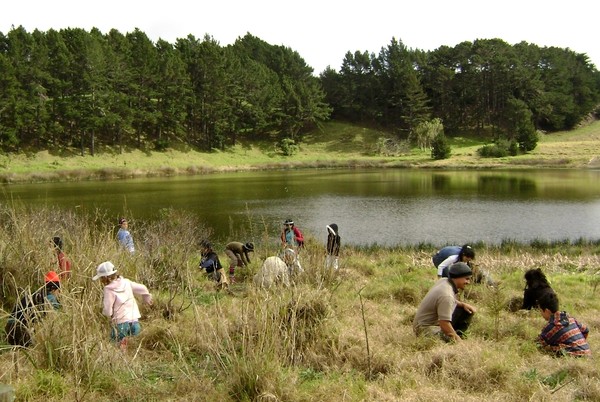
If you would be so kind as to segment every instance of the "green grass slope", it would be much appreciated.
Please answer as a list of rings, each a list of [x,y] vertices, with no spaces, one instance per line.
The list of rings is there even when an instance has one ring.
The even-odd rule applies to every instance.
[[[412,147],[405,141],[396,141],[390,133],[340,122],[328,122],[304,136],[298,143],[297,151],[292,156],[284,156],[275,141],[241,142],[223,151],[201,152],[177,144],[163,152],[148,150],[125,149],[122,154],[111,148],[96,149],[96,155],[79,155],[77,150],[46,151],[0,155],[0,182],[77,180],[189,174],[198,174],[216,171],[231,171],[255,169],[368,166],[456,169],[469,168],[595,168],[600,166],[600,122],[595,122],[585,127],[572,131],[541,135],[537,148],[530,153],[514,157],[496,158],[480,158],[476,151],[486,142],[470,137],[454,137],[450,139],[452,154],[448,160],[433,161],[429,150]],[[391,147],[381,146],[392,143]]]

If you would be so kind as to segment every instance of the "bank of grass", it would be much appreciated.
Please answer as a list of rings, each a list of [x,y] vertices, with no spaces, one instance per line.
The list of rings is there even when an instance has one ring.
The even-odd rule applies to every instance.
[[[537,350],[533,341],[544,323],[539,312],[510,312],[511,302],[522,296],[524,270],[540,266],[549,277],[560,298],[563,308],[590,327],[589,343],[595,353],[600,345],[600,288],[600,242],[536,242],[532,246],[507,240],[499,246],[476,244],[478,266],[489,270],[501,286],[470,285],[464,296],[479,309],[466,342],[451,345],[433,339],[416,339],[410,327],[417,305],[436,278],[429,256],[436,250],[430,245],[390,248],[376,246],[342,248],[339,271],[324,270],[324,245],[310,236],[301,257],[305,272],[290,289],[278,288],[268,292],[253,287],[251,278],[264,258],[277,252],[276,234],[260,232],[260,222],[252,222],[254,234],[239,234],[257,244],[250,267],[237,270],[238,281],[230,294],[215,292],[211,281],[198,271],[197,241],[211,235],[194,217],[177,211],[164,211],[163,219],[136,227],[137,254],[132,257],[119,251],[106,217],[83,215],[46,208],[34,209],[13,206],[0,208],[1,307],[0,324],[4,324],[18,288],[40,286],[44,273],[56,265],[48,240],[57,234],[64,237],[66,251],[74,263],[72,278],[62,286],[62,311],[49,313],[36,327],[34,348],[16,351],[0,343],[0,381],[16,388],[17,400],[38,401],[92,400],[99,401],[203,400],[226,401],[445,401],[600,400],[600,366],[597,359],[552,358]],[[142,335],[130,342],[128,352],[122,353],[108,341],[109,321],[100,314],[101,287],[90,279],[99,261],[112,260],[124,276],[147,284],[156,298],[153,308],[143,308]],[[215,244],[222,261],[226,261],[222,244]]]
[[[513,157],[495,158],[479,158],[477,150],[486,143],[473,136],[451,138],[452,156],[448,159],[437,161],[432,160],[430,151],[410,147],[405,143],[400,145],[393,156],[389,156],[378,147],[382,139],[393,138],[389,133],[339,122],[329,122],[303,136],[297,151],[293,156],[283,156],[275,141],[241,142],[223,151],[202,152],[177,144],[163,152],[148,150],[125,149],[121,153],[117,148],[102,147],[97,149],[94,157],[88,154],[81,156],[78,149],[66,149],[16,154],[0,155],[0,183],[128,178],[150,176],[191,175],[218,172],[259,169],[331,168],[338,167],[405,167],[450,169],[457,168],[573,168],[600,167],[600,122],[595,122],[578,130],[541,135],[537,148],[530,153]]]

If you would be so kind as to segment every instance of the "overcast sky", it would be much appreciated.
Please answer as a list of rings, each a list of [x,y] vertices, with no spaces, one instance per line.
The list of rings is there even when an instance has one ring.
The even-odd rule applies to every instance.
[[[600,14],[600,0],[565,1],[549,0],[467,0],[459,1],[437,0],[369,0],[365,1],[339,0],[208,0],[204,1],[184,0],[103,0],[97,1],[75,0],[4,0],[0,9],[0,32],[6,34],[13,27],[23,26],[29,33],[36,29],[44,31],[69,27],[89,30],[94,26],[104,33],[114,28],[124,34],[138,28],[154,41],[161,38],[171,43],[190,34],[201,39],[207,33],[224,46],[249,33],[273,45],[284,45],[298,52],[318,74],[328,66],[338,70],[347,51],[368,51],[377,54],[394,37],[413,49],[432,50],[444,45],[453,46],[461,42],[479,39],[500,38],[511,44],[524,41],[542,46],[556,46],[587,54],[591,62],[600,68],[600,31],[598,21]]]

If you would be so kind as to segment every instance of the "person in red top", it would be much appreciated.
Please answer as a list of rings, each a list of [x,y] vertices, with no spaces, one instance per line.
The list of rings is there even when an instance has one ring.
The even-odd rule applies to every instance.
[[[297,253],[298,249],[303,247],[304,243],[303,235],[299,229],[295,226],[293,220],[287,219],[284,223],[284,228],[281,234],[282,248],[292,248]]]
[[[59,272],[60,276],[64,278],[69,278],[71,273],[71,262],[69,258],[65,254],[62,249],[63,247],[63,242],[61,238],[56,235],[53,240],[54,247],[57,253]]]

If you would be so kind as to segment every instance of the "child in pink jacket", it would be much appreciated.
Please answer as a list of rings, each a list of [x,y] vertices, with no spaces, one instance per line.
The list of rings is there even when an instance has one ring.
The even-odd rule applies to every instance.
[[[111,318],[111,339],[119,343],[121,349],[125,349],[127,344],[127,337],[139,335],[141,328],[138,320],[141,316],[134,294],[140,296],[147,305],[152,305],[152,296],[145,285],[134,282],[118,275],[114,266],[109,260],[100,264],[97,268],[97,274],[92,278],[94,281],[100,279],[104,287],[103,292],[103,314]]]

